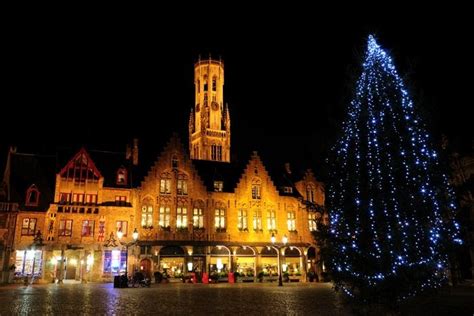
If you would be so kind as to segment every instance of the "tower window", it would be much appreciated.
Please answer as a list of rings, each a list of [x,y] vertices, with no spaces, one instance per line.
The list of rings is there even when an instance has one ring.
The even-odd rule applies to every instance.
[[[220,161],[222,160],[222,147],[221,145],[217,145],[213,144],[212,146],[211,144],[211,160],[215,160]]]
[[[39,195],[40,193],[36,186],[34,184],[30,186],[27,191],[25,205],[28,206],[38,206],[39,200]]]
[[[216,77],[213,77],[212,82],[212,91],[216,91],[216,86],[217,88],[216,84],[216,80],[217,82]]]
[[[208,81],[207,76],[204,76],[204,84],[203,89],[205,92],[208,91]]]

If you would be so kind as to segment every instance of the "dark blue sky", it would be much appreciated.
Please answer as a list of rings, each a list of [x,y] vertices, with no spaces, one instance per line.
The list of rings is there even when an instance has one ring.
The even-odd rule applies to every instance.
[[[79,20],[77,24],[64,21],[59,24],[48,21],[29,27],[17,27],[8,39],[4,106],[11,114],[2,124],[2,154],[7,144],[16,143],[20,149],[47,151],[57,146],[125,147],[125,142],[137,136],[147,151],[158,151],[174,130],[186,136],[189,111],[194,102],[193,85],[193,64],[199,56],[221,56],[225,64],[225,99],[229,104],[232,122],[233,151],[239,154],[258,149],[268,159],[311,166],[316,170],[326,154],[328,144],[332,142],[339,131],[346,105],[350,100],[354,83],[358,75],[367,35],[373,32],[382,46],[391,52],[398,70],[406,80],[416,104],[425,112],[427,121],[437,140],[442,132],[467,144],[472,137],[470,109],[472,105],[473,68],[472,27],[462,11],[407,16],[402,19],[380,17],[375,21],[354,17],[323,21],[320,14],[313,16],[303,11],[294,12],[291,22],[279,16],[263,18],[257,14],[239,18],[220,19],[214,24],[189,23],[185,25],[151,20],[137,21]]]

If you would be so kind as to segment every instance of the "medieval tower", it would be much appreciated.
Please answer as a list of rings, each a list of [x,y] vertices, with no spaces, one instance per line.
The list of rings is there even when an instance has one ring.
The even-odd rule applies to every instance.
[[[210,59],[204,60],[199,60],[195,63],[194,70],[195,98],[195,102],[194,109],[191,109],[189,125],[189,137],[190,155],[192,159],[213,161],[230,162],[230,118],[228,106],[224,105],[223,98],[224,76],[224,66],[223,61]]]

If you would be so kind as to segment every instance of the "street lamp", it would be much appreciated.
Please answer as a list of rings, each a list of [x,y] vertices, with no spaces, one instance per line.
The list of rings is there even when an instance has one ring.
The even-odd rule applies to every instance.
[[[285,234],[282,238],[282,244],[284,245],[276,245],[276,238],[274,234],[272,232],[271,241],[274,249],[277,250],[278,260],[278,265],[279,279],[278,286],[283,286],[282,280],[281,261],[281,256],[280,252],[282,247],[285,247],[288,241],[288,239],[286,235]]]
[[[121,239],[123,237],[123,233],[121,229],[117,232],[117,236],[121,245],[126,247],[126,259],[125,272],[125,276],[129,277],[128,276],[128,248],[136,244],[139,236],[139,234],[137,230],[137,228],[136,227],[134,231],[132,234],[133,240],[127,243],[128,242],[122,242]]]

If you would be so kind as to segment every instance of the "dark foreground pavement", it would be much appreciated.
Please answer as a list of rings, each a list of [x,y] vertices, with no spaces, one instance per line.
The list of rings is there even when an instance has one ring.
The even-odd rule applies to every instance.
[[[77,284],[20,286],[14,285],[0,287],[0,315],[159,315],[332,315],[350,315],[350,307],[344,306],[340,295],[333,292],[331,283],[285,284],[282,288],[273,283],[215,284],[211,285],[174,283],[175,284],[153,284],[151,288],[138,288],[114,289],[112,284]],[[400,315],[474,315],[474,285],[444,289],[435,295],[418,298],[403,305],[400,311]]]
[[[175,283],[177,284],[153,284],[151,288],[136,288],[114,289],[112,284],[78,284],[19,286],[0,287],[0,315],[147,315],[151,314],[180,315],[314,315],[347,315],[339,296],[333,292],[329,283],[287,284],[279,288],[276,283],[264,284],[218,284],[212,285]]]

